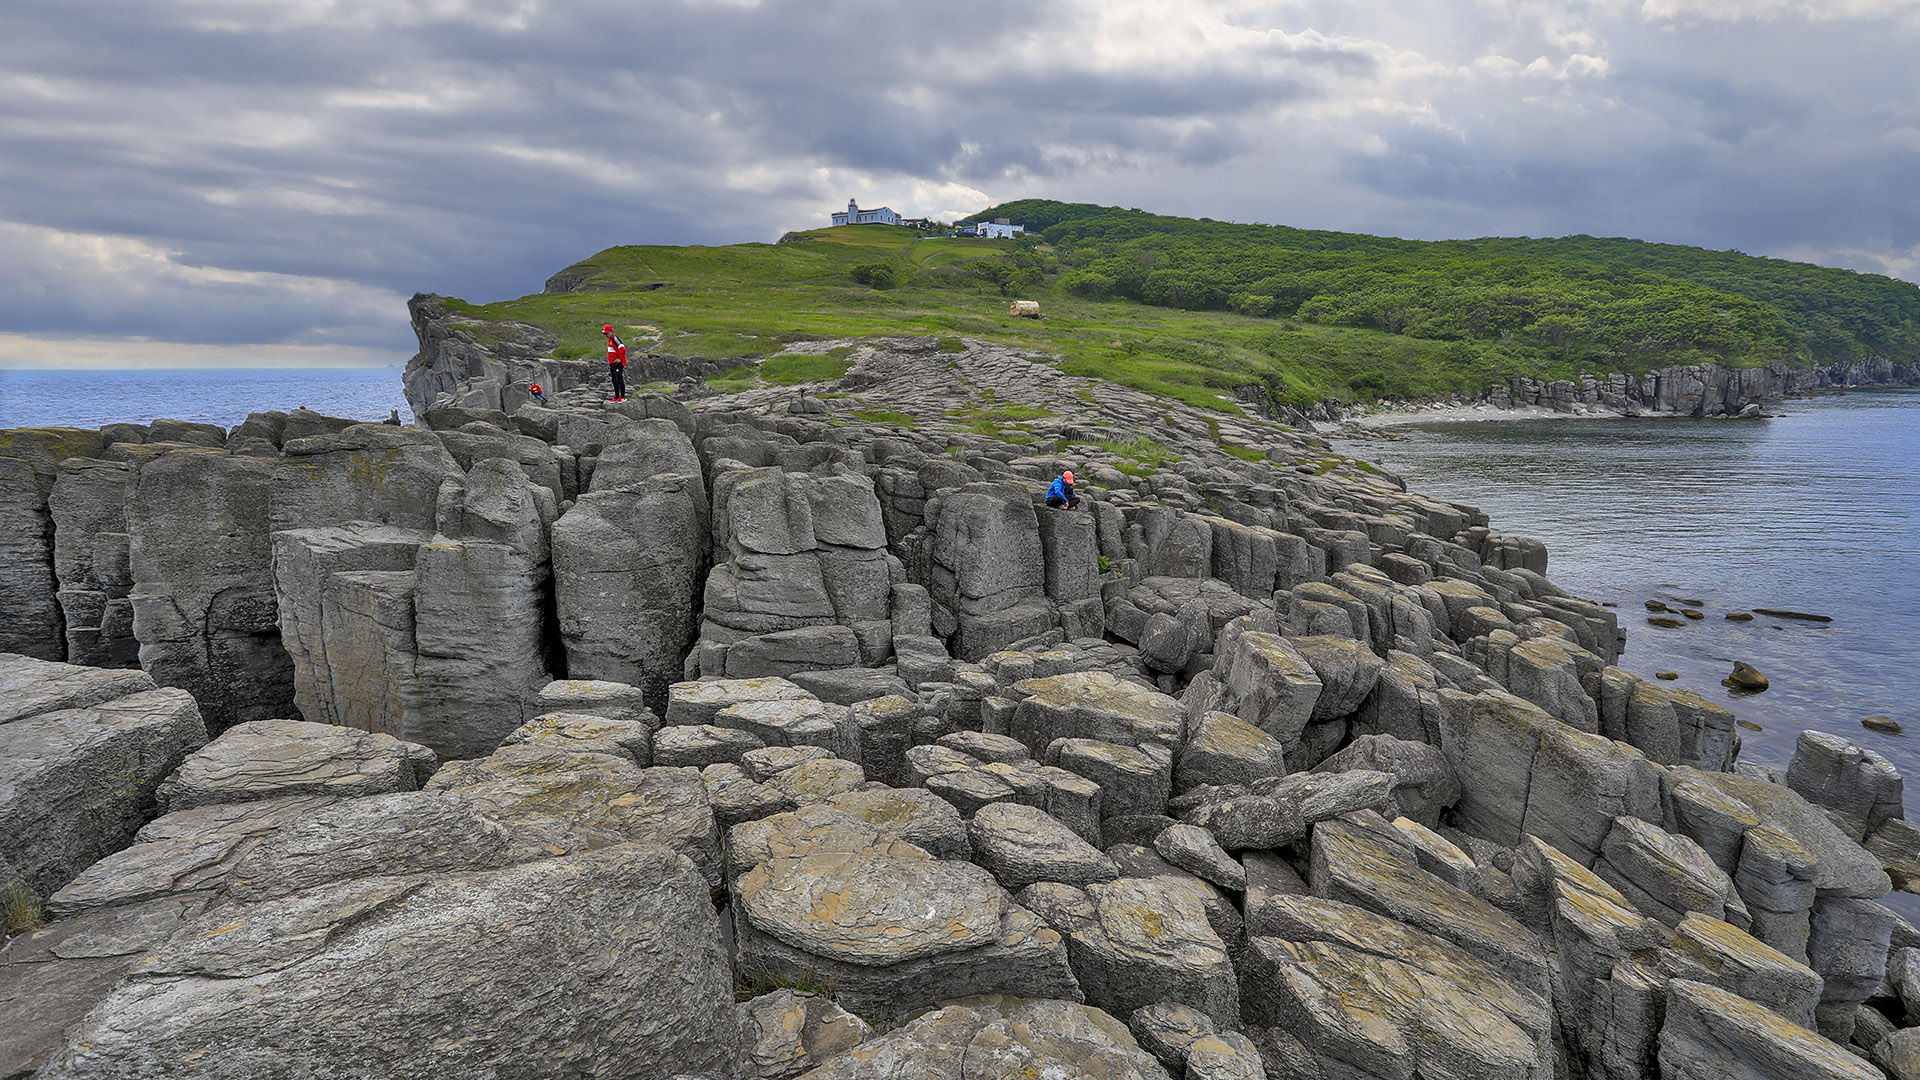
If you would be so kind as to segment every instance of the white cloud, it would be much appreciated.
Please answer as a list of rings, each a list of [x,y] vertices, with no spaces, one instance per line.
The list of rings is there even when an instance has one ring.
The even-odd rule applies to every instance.
[[[123,370],[141,368],[257,368],[379,367],[405,363],[408,354],[397,350],[350,346],[269,344],[215,345],[128,338],[62,338],[0,332],[0,369],[59,368]]]

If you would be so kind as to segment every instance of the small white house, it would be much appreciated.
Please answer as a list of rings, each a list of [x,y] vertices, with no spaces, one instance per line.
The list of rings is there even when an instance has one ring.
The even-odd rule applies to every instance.
[[[1009,238],[1024,234],[1024,226],[1010,224],[1009,219],[1001,218],[991,222],[982,222],[977,224],[977,236],[988,238]]]
[[[870,224],[901,225],[902,221],[900,215],[886,207],[862,210],[857,205],[855,200],[850,199],[845,212],[836,212],[831,215],[831,226]]]

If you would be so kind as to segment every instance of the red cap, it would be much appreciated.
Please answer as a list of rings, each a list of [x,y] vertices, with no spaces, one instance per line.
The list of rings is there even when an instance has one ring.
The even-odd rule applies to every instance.
[[[1072,472],[1070,470],[1063,472],[1062,477],[1069,484],[1074,483],[1074,477]]]
[[[613,328],[610,324],[603,326],[603,333],[613,333]]]

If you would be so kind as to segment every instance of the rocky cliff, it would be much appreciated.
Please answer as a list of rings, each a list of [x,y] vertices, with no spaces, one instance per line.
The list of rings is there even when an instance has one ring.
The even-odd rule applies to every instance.
[[[1733,714],[1616,666],[1626,640],[1614,611],[1554,586],[1545,549],[1278,424],[1199,413],[982,343],[861,342],[833,398],[773,389],[683,403],[654,395],[610,405],[590,364],[571,385],[529,339],[496,346],[432,330],[407,378],[423,427],[357,424],[304,411],[258,414],[230,432],[176,423],[0,433],[0,716],[0,877],[55,918],[0,951],[0,1075],[285,1076],[344,1075],[871,1076],[1805,1078],[1912,1075],[1920,934],[1877,900],[1920,871],[1920,833],[1904,820],[1901,776],[1872,752],[1810,733],[1784,775],[1741,764]],[[1047,508],[1040,495],[1063,467],[1080,477],[1081,509]],[[539,364],[550,406],[513,394]],[[1697,392],[1661,383],[1653,397],[1682,405]]]
[[[1659,414],[1699,417],[1733,416],[1773,399],[1820,390],[1852,387],[1920,385],[1920,370],[1882,358],[1796,370],[1780,364],[1734,368],[1712,364],[1666,367],[1641,375],[1583,376],[1576,381],[1551,381],[1517,378],[1509,385],[1491,387],[1486,398],[1498,407],[1539,406],[1567,413],[1581,408],[1602,409],[1626,415]]]

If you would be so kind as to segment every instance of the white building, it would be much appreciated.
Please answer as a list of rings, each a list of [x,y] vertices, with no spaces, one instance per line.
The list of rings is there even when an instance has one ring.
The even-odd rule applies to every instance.
[[[845,212],[836,212],[831,215],[831,224],[835,226],[869,224],[900,225],[903,221],[897,213],[886,207],[862,210],[857,205],[855,200],[850,199]]]
[[[986,238],[1009,238],[1023,234],[1024,226],[1010,224],[1009,219],[1001,218],[991,222],[981,222],[977,224],[977,235]]]

